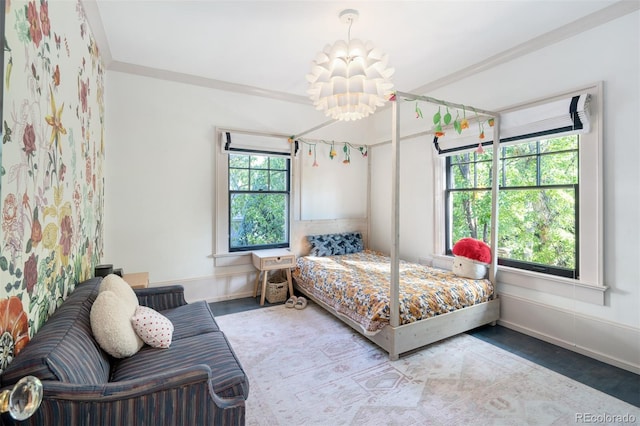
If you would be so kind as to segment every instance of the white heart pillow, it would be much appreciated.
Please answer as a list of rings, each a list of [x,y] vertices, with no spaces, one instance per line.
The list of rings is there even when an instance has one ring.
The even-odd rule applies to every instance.
[[[130,319],[134,315],[136,307],[132,307],[127,303],[123,303],[121,298],[112,291],[106,290],[99,293],[92,306],[90,314],[90,322],[94,336],[101,348],[115,358],[123,358],[131,356],[138,352],[143,347],[144,343],[136,333],[131,323]]]
[[[99,291],[101,292],[106,291],[110,291],[114,293],[133,310],[137,307],[139,303],[136,294],[129,284],[116,274],[110,274],[102,279]]]
[[[138,306],[133,317],[131,319],[131,323],[134,329],[140,338],[149,345],[156,348],[168,348],[171,344],[174,327],[172,323],[168,318],[151,308],[144,306]]]

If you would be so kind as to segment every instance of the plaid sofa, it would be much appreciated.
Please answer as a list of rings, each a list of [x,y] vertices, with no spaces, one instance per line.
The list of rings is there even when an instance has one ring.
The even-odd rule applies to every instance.
[[[0,378],[2,387],[9,387],[26,375],[34,375],[43,382],[44,394],[41,406],[31,418],[18,424],[49,425],[239,425],[245,424],[245,404],[249,391],[248,379],[224,334],[219,328],[206,301],[186,304],[182,286],[170,286],[135,290],[141,304],[153,308],[171,320],[174,326],[172,343],[169,349],[156,349],[146,345],[132,357],[120,359],[113,358],[103,351],[93,337],[90,322],[91,306],[97,295],[101,278],[94,278],[80,284],[76,288],[2,374]],[[2,419],[7,422],[6,413]]]

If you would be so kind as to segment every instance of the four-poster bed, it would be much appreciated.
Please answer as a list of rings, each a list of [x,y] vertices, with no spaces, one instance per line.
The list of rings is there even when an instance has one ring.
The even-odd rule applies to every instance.
[[[497,246],[497,185],[492,186],[491,246],[494,252],[490,266],[488,279],[492,293],[484,300],[477,300],[472,303],[464,303],[464,307],[432,313],[419,320],[401,318],[401,299],[406,306],[407,296],[400,290],[401,264],[404,272],[407,264],[399,259],[399,234],[400,144],[400,100],[425,102],[459,110],[472,109],[477,115],[493,119],[493,141],[499,141],[499,114],[492,112],[443,101],[433,98],[400,92],[396,92],[392,99],[392,146],[391,167],[392,171],[391,202],[392,209],[391,220],[391,240],[390,255],[386,261],[389,279],[387,300],[388,306],[388,323],[375,332],[365,327],[355,319],[358,315],[347,315],[344,310],[336,309],[336,304],[325,295],[314,292],[313,276],[303,277],[300,272],[304,264],[306,252],[298,252],[299,266],[294,273],[297,290],[330,312],[389,353],[390,359],[395,360],[403,353],[480,326],[498,321],[499,315],[499,301],[495,284],[497,261],[495,250]],[[498,182],[498,154],[499,143],[493,143],[493,152],[492,182]],[[481,287],[470,290],[460,290],[451,297],[467,292],[484,293]],[[342,267],[332,263],[327,269],[337,270]],[[317,276],[327,276],[328,272],[319,272]],[[351,258],[345,263],[354,263]],[[355,252],[347,250],[347,255]]]

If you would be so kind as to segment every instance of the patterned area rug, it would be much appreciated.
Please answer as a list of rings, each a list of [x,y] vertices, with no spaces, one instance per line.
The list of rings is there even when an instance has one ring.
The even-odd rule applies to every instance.
[[[310,303],[304,310],[289,309],[282,305],[217,317],[217,321],[227,336],[249,377],[250,391],[247,403],[247,425],[451,425],[456,424],[511,425],[563,425],[579,423],[640,423],[640,409],[466,334],[458,335],[403,356],[397,361],[390,362],[386,353],[318,306]]]

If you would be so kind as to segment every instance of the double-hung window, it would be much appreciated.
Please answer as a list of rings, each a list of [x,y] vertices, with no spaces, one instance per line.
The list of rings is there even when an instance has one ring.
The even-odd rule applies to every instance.
[[[578,254],[579,182],[579,135],[570,135],[556,138],[532,141],[500,148],[499,168],[498,263],[502,265],[573,278],[577,278],[579,274]],[[490,239],[492,149],[482,153],[468,152],[446,157],[446,212],[448,231],[447,252],[451,253],[452,244],[464,237],[472,237],[489,243]]]
[[[272,156],[267,154],[247,153],[237,152],[228,154],[229,210],[229,251],[243,251],[264,248],[287,247],[289,243],[289,225],[290,159],[280,156]]]
[[[535,277],[529,273],[540,273],[556,281],[570,278],[588,285],[603,287],[602,172],[602,86],[597,84],[575,92],[511,109],[499,114],[501,146],[498,150],[497,173],[498,184],[497,248],[498,264],[507,267],[508,276],[503,277],[511,283],[523,283]],[[460,238],[471,237],[491,243],[491,189],[494,184],[492,135],[488,135],[484,150],[478,150],[478,136],[463,134],[433,140],[443,160],[443,203],[440,207],[444,220],[440,241],[442,252],[451,255],[453,246]],[[519,279],[514,276],[516,270],[525,274]]]
[[[291,153],[292,146],[288,141],[288,137],[283,135],[266,134],[250,131],[217,129],[216,168],[216,181],[215,250],[216,266],[238,266],[244,252],[262,249],[289,247],[290,239]]]

